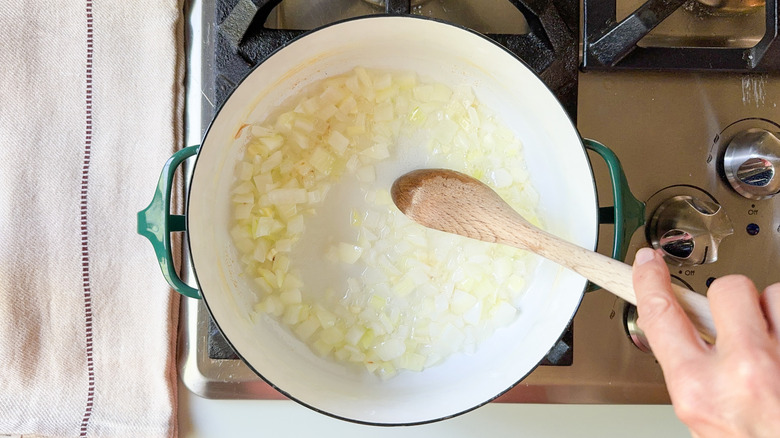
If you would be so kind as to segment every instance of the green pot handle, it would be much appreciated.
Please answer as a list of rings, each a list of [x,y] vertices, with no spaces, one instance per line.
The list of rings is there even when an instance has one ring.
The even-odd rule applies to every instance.
[[[170,233],[186,231],[186,216],[169,214],[169,209],[173,177],[177,168],[183,161],[197,153],[199,146],[190,146],[175,153],[165,164],[162,170],[154,197],[148,207],[138,213],[138,233],[151,241],[164,277],[175,290],[183,295],[193,298],[202,298],[199,291],[183,282],[175,271],[172,258]],[[604,159],[607,164],[612,184],[614,207],[599,207],[599,222],[603,224],[615,224],[612,258],[624,261],[631,237],[636,230],[644,224],[645,205],[632,195],[620,163],[616,155],[607,147],[593,140],[583,139],[586,148],[595,152]]]
[[[606,162],[611,179],[614,204],[613,207],[599,207],[599,224],[614,224],[613,252],[611,257],[621,261],[625,260],[632,235],[645,221],[645,204],[635,198],[631,192],[620,162],[614,152],[599,142],[584,138],[583,143],[586,148],[595,152]]]
[[[171,156],[163,167],[153,199],[147,208],[139,212],[137,216],[137,230],[139,234],[149,239],[154,249],[163,275],[172,288],[184,296],[201,299],[199,290],[191,287],[182,281],[174,269],[171,248],[171,242],[170,233],[186,231],[186,217],[182,215],[174,215],[169,212],[172,184],[176,169],[183,161],[197,153],[199,146],[191,146],[182,149]]]

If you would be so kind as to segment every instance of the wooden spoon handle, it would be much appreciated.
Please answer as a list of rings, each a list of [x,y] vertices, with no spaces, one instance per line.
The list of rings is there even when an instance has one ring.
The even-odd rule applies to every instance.
[[[524,225],[524,230],[515,232],[508,236],[504,243],[522,248],[526,248],[544,257],[578,273],[594,283],[608,290],[630,303],[636,305],[636,296],[633,288],[632,273],[632,267],[624,263],[595,252],[590,251],[548,233],[529,224]],[[706,297],[676,284],[672,284],[672,288],[682,307],[706,342],[714,342],[716,332]]]

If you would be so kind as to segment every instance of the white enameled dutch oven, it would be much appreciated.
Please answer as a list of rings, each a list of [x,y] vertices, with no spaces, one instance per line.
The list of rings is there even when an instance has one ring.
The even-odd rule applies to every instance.
[[[471,85],[477,98],[511,127],[522,142],[532,183],[540,194],[539,211],[546,229],[585,248],[595,249],[598,229],[598,204],[590,164],[580,136],[554,95],[526,65],[496,43],[470,30],[428,19],[393,16],[377,16],[341,22],[313,31],[285,46],[256,67],[238,86],[215,117],[201,145],[180,150],[165,166],[156,197],[149,208],[139,213],[139,231],[153,242],[165,276],[182,294],[203,299],[216,323],[237,353],[260,376],[291,399],[330,416],[362,423],[390,425],[415,424],[445,419],[478,407],[507,391],[533,370],[563,333],[575,313],[586,287],[586,279],[547,261],[540,262],[520,303],[519,316],[509,327],[497,331],[472,354],[459,354],[421,372],[403,372],[388,380],[349,369],[329,359],[320,358],[269,317],[253,323],[248,316],[252,311],[251,285],[240,274],[240,263],[230,237],[230,190],[235,178],[234,169],[244,152],[235,135],[243,124],[262,120],[307,85],[324,78],[348,72],[359,66],[373,69],[416,72],[419,76],[451,86]],[[167,214],[173,170],[183,159],[197,153],[185,217]],[[186,230],[199,291],[180,282],[172,268],[169,232]]]

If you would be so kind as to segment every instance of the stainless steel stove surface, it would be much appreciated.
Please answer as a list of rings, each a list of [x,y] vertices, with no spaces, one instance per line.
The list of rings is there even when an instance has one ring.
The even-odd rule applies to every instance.
[[[606,53],[599,50],[597,32],[585,28],[586,42],[573,46],[583,49],[585,69],[577,73],[578,57],[572,63],[570,49],[558,39],[557,53],[570,58],[550,61],[539,55],[529,63],[548,83],[576,121],[582,136],[604,143],[619,156],[634,196],[646,204],[646,225],[635,231],[628,250],[628,263],[638,247],[654,245],[665,250],[674,280],[702,294],[713,279],[730,273],[743,273],[754,279],[760,287],[780,280],[780,197],[770,195],[777,192],[780,145],[780,76],[777,46],[752,30],[729,39],[729,50],[747,50],[759,43],[763,51],[754,53],[759,62],[721,72],[707,71],[708,54],[684,43],[677,45],[693,57],[673,57],[691,65],[671,65],[666,46],[674,47],[676,30],[661,26],[645,40],[626,36],[630,48]],[[602,290],[587,293],[564,340],[551,351],[547,361],[497,402],[657,404],[669,402],[661,371],[652,354],[643,350],[641,333],[635,333],[634,307]],[[252,38],[234,28],[221,37],[217,24],[230,20],[242,22],[235,9],[270,8],[278,2],[224,1],[193,1],[190,28],[193,45],[190,52],[187,110],[188,142],[197,144],[219,101],[252,65],[252,49],[241,55],[242,65],[220,59],[219,46]],[[194,393],[211,399],[261,399],[284,398],[242,363],[222,339],[201,301],[184,298],[180,331],[180,369],[182,382]],[[521,35],[534,34],[534,22],[516,14],[523,2],[495,0],[496,8],[475,9],[473,1],[415,0],[384,5],[387,11],[423,14],[473,27],[509,45],[518,44],[512,30]],[[305,10],[300,1],[286,0],[269,12],[263,29],[295,29],[277,35],[277,40],[261,45],[268,52],[306,29],[342,18],[380,12],[373,0],[345,0],[309,3]],[[606,166],[594,155],[592,161],[602,207],[613,205]],[[664,71],[647,71],[643,66],[654,55],[643,50],[660,44],[665,47],[657,54],[663,57]],[[612,225],[601,226],[599,252],[611,253]],[[623,2],[612,6],[612,13],[627,16],[641,4]],[[558,17],[571,24],[571,10],[578,7],[569,3]],[[673,13],[674,20],[687,20],[684,9]],[[767,22],[763,29],[777,28],[777,17]],[[495,12],[507,7],[502,20],[495,20]],[[720,39],[697,39],[701,47]],[[706,19],[735,19],[718,13]],[[222,71],[227,62],[238,71]],[[689,30],[683,37],[693,40]],[[720,33],[723,24],[714,24]]]

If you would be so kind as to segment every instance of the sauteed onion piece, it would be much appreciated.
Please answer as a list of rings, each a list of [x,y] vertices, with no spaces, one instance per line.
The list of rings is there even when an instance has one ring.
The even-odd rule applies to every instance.
[[[433,231],[413,223],[395,208],[388,193],[392,180],[411,166],[448,167],[473,175],[495,188],[509,203],[535,221],[536,193],[528,182],[519,140],[476,100],[470,88],[462,87],[453,90],[439,83],[421,83],[414,74],[371,71],[359,68],[347,75],[325,79],[287,109],[262,123],[243,126],[237,138],[247,145],[244,160],[238,164],[233,192],[233,240],[241,255],[244,272],[256,287],[256,312],[276,318],[319,355],[358,365],[387,379],[402,369],[420,371],[458,352],[470,353],[497,329],[512,322],[534,258],[521,251]]]

